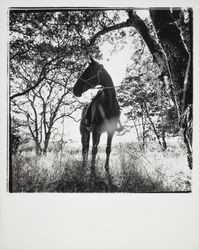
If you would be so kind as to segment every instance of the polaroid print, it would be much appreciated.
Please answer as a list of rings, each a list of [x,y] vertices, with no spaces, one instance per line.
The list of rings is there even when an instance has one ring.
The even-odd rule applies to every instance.
[[[193,71],[193,24],[194,12],[192,8],[98,8],[9,8],[9,30],[8,69],[9,86],[8,139],[9,150],[8,163],[8,191],[15,193],[37,193],[147,193],[192,192],[192,147]]]

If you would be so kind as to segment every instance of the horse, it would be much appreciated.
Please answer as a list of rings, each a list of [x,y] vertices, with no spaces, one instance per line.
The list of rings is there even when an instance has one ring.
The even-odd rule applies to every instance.
[[[92,133],[92,148],[91,171],[91,179],[95,178],[95,162],[101,135],[103,132],[107,132],[106,159],[105,164],[105,168],[108,178],[109,184],[111,184],[111,176],[109,170],[109,161],[111,150],[112,139],[116,131],[121,131],[123,128],[120,121],[120,108],[117,100],[115,88],[112,81],[111,77],[108,72],[104,69],[103,65],[94,60],[92,56],[90,56],[89,64],[88,66],[78,79],[74,86],[73,91],[75,96],[79,97],[85,92],[89,89],[95,88],[96,86],[101,85],[101,89],[88,105],[86,105],[82,112],[80,127],[82,150],[83,161],[82,166],[85,167],[87,163],[88,159],[89,144],[90,138],[90,133]]]

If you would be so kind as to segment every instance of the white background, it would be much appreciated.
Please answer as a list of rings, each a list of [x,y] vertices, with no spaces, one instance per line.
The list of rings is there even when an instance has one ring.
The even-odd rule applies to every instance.
[[[127,249],[178,250],[199,250],[199,159],[198,155],[199,125],[199,117],[198,96],[199,92],[198,71],[199,59],[198,61],[199,44],[198,40],[199,12],[197,1],[146,1],[110,1],[106,0],[96,1],[24,1],[1,1],[0,24],[1,38],[0,55],[0,63],[1,67],[0,76],[1,87],[0,92],[0,143],[0,250],[15,249],[21,250],[42,249],[93,249],[119,249],[123,250]],[[11,194],[6,191],[7,151],[7,102],[8,98],[7,94],[8,84],[7,76],[8,26],[7,13],[8,7],[25,7],[42,6],[46,7],[89,6],[148,7],[166,7],[170,6],[183,7],[194,7],[194,130],[194,158],[193,181],[193,192],[189,194],[56,194]]]

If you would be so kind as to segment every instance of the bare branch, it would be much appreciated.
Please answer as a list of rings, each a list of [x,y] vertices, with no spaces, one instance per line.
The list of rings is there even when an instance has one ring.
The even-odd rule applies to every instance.
[[[11,100],[19,96],[25,95],[26,94],[37,87],[40,83],[41,82],[44,80],[45,76],[44,74],[43,76],[46,66],[49,65],[49,62],[46,62],[43,66],[41,70],[40,74],[36,83],[32,86],[28,88],[24,91],[20,93],[15,94],[10,97],[10,101]]]
[[[73,116],[69,115],[66,116],[72,119],[76,122],[80,122],[81,119],[76,120]]]
[[[51,64],[57,60],[59,61],[57,62],[59,62],[64,59],[66,55],[60,54],[62,55],[57,55],[55,58],[48,61],[43,65],[40,73],[38,79],[34,85],[28,88],[20,93],[15,94],[10,97],[10,101],[11,100],[19,96],[25,95],[26,94],[37,87],[46,77],[47,73],[49,73],[51,70],[56,69],[56,65],[55,63],[54,67],[50,68],[47,70],[47,66],[53,65]],[[74,51],[70,51],[71,54]]]

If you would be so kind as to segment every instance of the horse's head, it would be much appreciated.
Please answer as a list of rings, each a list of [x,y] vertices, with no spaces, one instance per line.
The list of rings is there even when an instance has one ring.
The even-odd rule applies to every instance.
[[[102,65],[97,62],[90,56],[89,66],[88,66],[79,78],[74,86],[73,91],[74,95],[80,97],[82,94],[83,93],[89,89],[93,88],[98,85],[100,85],[100,74],[103,67]]]

